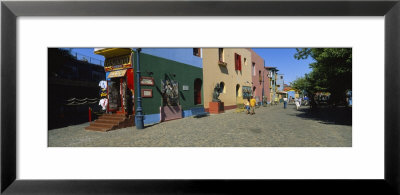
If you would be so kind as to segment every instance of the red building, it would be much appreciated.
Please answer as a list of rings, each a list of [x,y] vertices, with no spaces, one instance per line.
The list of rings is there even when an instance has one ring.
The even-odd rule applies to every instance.
[[[268,102],[271,101],[270,98],[270,90],[269,86],[270,84],[268,76],[268,70],[264,68],[265,63],[264,59],[251,49],[248,50],[251,52],[251,69],[252,83],[252,87],[253,95],[257,101],[257,102],[261,102],[263,98],[263,94],[264,96],[264,102]],[[263,89],[264,87],[264,91],[263,93]]]

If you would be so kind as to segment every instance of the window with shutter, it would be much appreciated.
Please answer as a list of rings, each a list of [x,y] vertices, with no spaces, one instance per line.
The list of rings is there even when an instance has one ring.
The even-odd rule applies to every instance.
[[[241,65],[242,67],[241,60],[241,55],[238,55],[238,70],[241,71]]]
[[[238,54],[236,53],[234,54],[235,62],[235,70],[238,70]]]
[[[237,70],[241,71],[241,55],[240,55],[236,53],[235,54],[235,70]]]

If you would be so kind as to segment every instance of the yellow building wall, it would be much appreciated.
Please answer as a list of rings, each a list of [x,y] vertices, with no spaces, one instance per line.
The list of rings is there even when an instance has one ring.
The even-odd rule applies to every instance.
[[[243,86],[248,86],[252,89],[251,64],[252,66],[251,53],[247,49],[243,48],[224,48],[223,60],[228,64],[225,66],[218,64],[219,59],[218,52],[218,48],[203,48],[203,79],[204,101],[204,107],[208,109],[209,104],[212,100],[212,95],[216,84],[221,82],[225,83],[224,91],[220,94],[219,99],[223,102],[225,106],[231,106],[239,104],[243,104],[242,89]],[[242,67],[242,71],[235,70],[235,53],[241,55]],[[238,84],[240,85],[238,97],[236,97],[236,86]]]

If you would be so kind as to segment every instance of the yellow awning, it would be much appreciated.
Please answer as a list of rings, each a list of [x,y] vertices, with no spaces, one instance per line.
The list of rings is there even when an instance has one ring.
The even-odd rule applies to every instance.
[[[107,58],[118,56],[126,55],[131,54],[132,50],[129,48],[95,48],[94,51],[95,54],[102,55]]]
[[[123,70],[113,71],[109,73],[108,77],[106,78],[112,78],[121,77],[125,76],[127,69],[125,69]]]

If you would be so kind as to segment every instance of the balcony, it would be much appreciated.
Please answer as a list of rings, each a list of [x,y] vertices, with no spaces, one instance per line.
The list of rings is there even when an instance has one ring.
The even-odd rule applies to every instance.
[[[222,61],[218,61],[218,65],[225,66],[227,66],[227,63]]]

